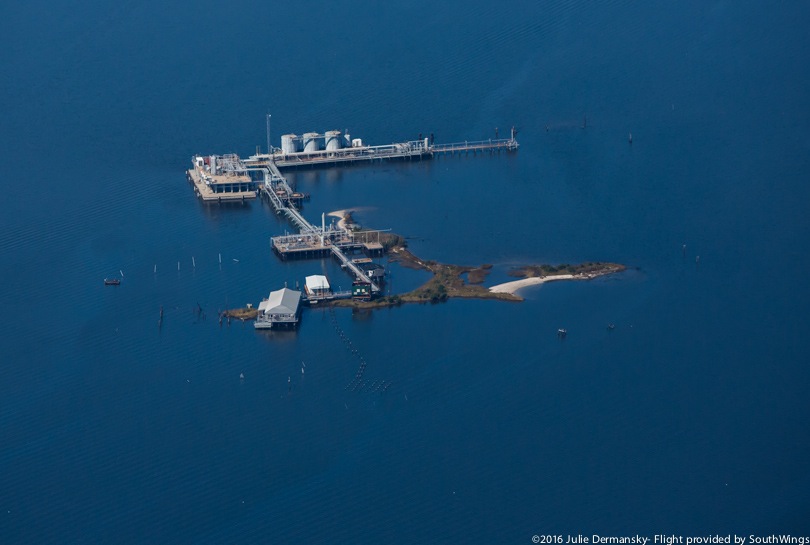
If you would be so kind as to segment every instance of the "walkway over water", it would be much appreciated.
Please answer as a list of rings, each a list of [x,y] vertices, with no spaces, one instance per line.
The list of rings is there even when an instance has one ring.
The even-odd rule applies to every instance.
[[[270,161],[263,166],[242,166],[247,171],[257,170],[263,173],[264,179],[260,191],[267,197],[277,213],[285,215],[301,232],[297,235],[288,235],[271,238],[271,247],[276,254],[283,258],[289,255],[316,256],[331,253],[354,275],[355,279],[371,285],[372,293],[380,293],[380,287],[373,281],[354,263],[344,254],[344,250],[354,249],[365,245],[354,240],[352,233],[347,229],[327,227],[322,216],[322,226],[314,226],[303,217],[295,204],[294,192],[274,162]]]
[[[462,153],[484,151],[516,151],[519,146],[518,142],[513,138],[505,139],[486,140],[469,142],[468,141],[455,143],[434,145],[430,147],[431,154]]]
[[[289,257],[320,257],[331,254],[340,261],[343,267],[351,272],[357,281],[370,284],[374,295],[381,291],[379,286],[352,260],[344,252],[362,250],[369,254],[382,253],[382,244],[369,242],[368,232],[363,232],[362,240],[356,237],[355,233],[344,228],[326,227],[324,215],[320,226],[313,225],[300,213],[297,204],[306,197],[293,190],[281,172],[282,168],[326,166],[361,161],[404,159],[429,159],[438,154],[516,151],[519,147],[513,128],[510,138],[469,141],[447,144],[433,144],[431,138],[379,146],[355,146],[344,148],[288,153],[275,149],[273,153],[255,155],[243,160],[232,154],[222,166],[229,176],[247,177],[249,172],[259,172],[262,176],[260,192],[271,204],[278,214],[283,214],[299,230],[299,234],[271,237],[271,248],[282,259]]]
[[[469,141],[446,144],[432,144],[428,138],[412,141],[375,146],[363,146],[305,152],[285,153],[279,150],[271,154],[258,154],[245,159],[244,164],[249,167],[265,167],[273,163],[278,169],[336,165],[342,163],[367,162],[403,159],[430,159],[435,155],[461,153],[516,151],[519,145],[514,135],[507,139],[492,139],[477,141]]]

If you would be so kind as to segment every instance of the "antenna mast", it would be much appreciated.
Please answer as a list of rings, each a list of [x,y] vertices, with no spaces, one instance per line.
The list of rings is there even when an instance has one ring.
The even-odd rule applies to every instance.
[[[270,122],[271,114],[268,113],[266,117],[266,122],[267,144],[267,151],[268,155],[271,155],[270,132]]]

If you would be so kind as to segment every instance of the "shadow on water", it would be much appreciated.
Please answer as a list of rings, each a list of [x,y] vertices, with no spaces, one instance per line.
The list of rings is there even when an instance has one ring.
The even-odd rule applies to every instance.
[[[200,201],[198,204],[200,210],[205,217],[209,219],[219,219],[227,215],[242,214],[248,215],[253,209],[254,204],[258,200],[254,199],[250,201],[246,201],[219,203],[207,203]]]
[[[411,167],[430,168],[433,162],[440,158],[439,157],[432,159],[405,159],[382,162],[372,161],[359,161],[355,163],[343,164],[338,168],[330,167],[303,167],[292,169],[285,169],[284,174],[290,184],[294,186],[299,183],[317,185],[321,183],[335,183],[350,179],[354,179],[359,176],[374,176],[395,173],[401,175],[407,175]]]
[[[372,309],[367,309],[353,308],[351,315],[353,320],[358,321],[369,321],[373,318],[373,314],[374,310]]]

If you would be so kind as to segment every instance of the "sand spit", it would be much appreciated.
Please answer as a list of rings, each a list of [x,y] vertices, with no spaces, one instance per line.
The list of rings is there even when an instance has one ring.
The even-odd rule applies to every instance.
[[[589,275],[579,275],[564,274],[541,277],[531,277],[496,285],[489,288],[489,291],[495,293],[504,293],[515,294],[519,290],[526,287],[545,283],[550,281],[567,280],[587,280],[593,277]]]

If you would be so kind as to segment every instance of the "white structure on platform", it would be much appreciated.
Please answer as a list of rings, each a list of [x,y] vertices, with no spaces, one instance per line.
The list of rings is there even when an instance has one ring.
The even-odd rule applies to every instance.
[[[258,315],[253,327],[259,329],[267,329],[281,325],[289,325],[293,326],[298,323],[299,313],[299,305],[301,297],[301,292],[283,288],[283,289],[271,292],[268,298],[260,303],[258,309]]]
[[[328,281],[325,275],[312,275],[305,278],[305,289],[307,297],[310,301],[330,298],[333,295]]]

